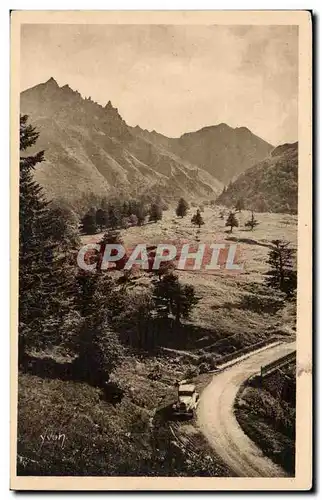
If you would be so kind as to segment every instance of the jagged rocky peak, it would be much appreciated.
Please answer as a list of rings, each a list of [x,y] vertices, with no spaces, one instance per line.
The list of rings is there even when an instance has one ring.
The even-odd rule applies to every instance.
[[[118,109],[113,106],[110,100],[109,100],[105,106],[105,109],[108,111],[114,111],[118,113]]]
[[[52,77],[46,81],[36,85],[22,92],[22,96],[23,95],[34,101],[39,101],[39,105],[41,99],[49,100],[55,98],[58,93],[60,92],[60,88],[56,80]]]
[[[56,80],[52,77],[50,77],[48,81],[45,82],[45,84],[48,88],[48,86],[52,87],[59,88],[59,86]]]
[[[124,122],[124,121],[120,114],[119,113],[118,108],[114,107],[111,102],[110,99],[105,106],[104,108],[105,112],[107,112],[108,115],[121,121]]]
[[[68,84],[66,84],[61,87],[60,88],[60,94],[62,99],[77,101],[82,100],[82,96],[81,95],[77,90],[73,90]]]

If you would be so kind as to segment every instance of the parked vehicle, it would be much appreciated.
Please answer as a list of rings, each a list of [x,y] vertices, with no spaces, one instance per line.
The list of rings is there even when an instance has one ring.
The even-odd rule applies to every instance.
[[[172,405],[174,415],[181,416],[185,416],[191,418],[193,418],[199,399],[199,395],[196,391],[195,385],[187,382],[188,381],[181,381],[178,385],[178,398],[177,402]]]

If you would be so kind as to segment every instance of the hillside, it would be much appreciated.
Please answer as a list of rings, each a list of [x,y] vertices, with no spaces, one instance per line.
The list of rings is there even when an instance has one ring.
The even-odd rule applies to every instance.
[[[180,157],[204,169],[222,182],[226,183],[235,177],[263,159],[271,152],[274,147],[252,133],[248,128],[244,127],[233,128],[223,123],[213,126],[205,127],[198,131],[184,134],[180,138],[171,139],[154,132],[140,131],[144,138],[148,138],[157,144],[161,144],[173,152]],[[136,130],[140,129],[136,126]]]
[[[105,195],[112,190],[127,192],[133,195],[145,192],[156,192],[168,200],[184,196],[191,198],[215,198],[222,189],[222,184],[206,171],[180,158],[173,152],[166,150],[163,146],[143,137],[125,123],[110,101],[103,107],[88,98],[83,99],[81,95],[66,85],[60,88],[55,80],[51,79],[21,93],[21,113],[29,115],[31,123],[40,131],[37,149],[44,149],[46,161],[38,168],[35,174],[36,179],[45,189],[50,198],[62,197],[70,202],[86,193],[92,192],[98,195]]]
[[[232,208],[240,197],[243,201],[246,209],[262,212],[297,213],[298,175],[298,143],[281,145],[275,148],[265,160],[252,167],[238,177],[234,182],[229,184],[226,190],[218,197],[217,202]]]

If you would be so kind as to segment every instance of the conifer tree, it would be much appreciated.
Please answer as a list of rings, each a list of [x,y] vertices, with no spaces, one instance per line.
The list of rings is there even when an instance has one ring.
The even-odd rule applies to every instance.
[[[161,280],[155,282],[153,295],[157,311],[159,315],[165,317],[174,316],[176,324],[180,323],[181,318],[188,318],[193,308],[198,302],[199,299],[196,297],[194,287],[191,285],[184,285],[179,282],[178,276],[177,276],[171,272],[165,274]]]
[[[245,223],[245,227],[249,227],[253,232],[253,230],[259,223],[255,218],[254,213],[252,210],[252,214],[250,219]]]
[[[204,221],[202,217],[199,208],[196,213],[193,217],[192,216],[191,222],[196,225],[200,228],[204,223]]]
[[[101,231],[106,227],[107,219],[107,212],[104,210],[100,208],[96,211],[95,220],[96,224],[100,231]]]
[[[19,363],[23,362],[27,349],[31,347],[44,346],[59,340],[65,315],[70,314],[70,307],[71,299],[70,292],[72,285],[74,268],[71,263],[73,256],[71,252],[67,252],[64,246],[66,243],[64,227],[57,228],[56,213],[52,210],[43,193],[42,189],[33,177],[34,168],[44,160],[44,151],[25,157],[24,152],[36,143],[39,134],[34,127],[28,124],[28,116],[23,114],[20,118],[20,169],[19,204]]]
[[[114,205],[115,204],[110,204],[108,209],[108,213],[107,217],[108,221],[108,226],[112,228],[112,229],[116,229],[120,224],[120,215],[117,209]]]
[[[106,247],[106,245],[123,245],[123,241],[120,232],[116,230],[110,229],[106,232],[105,232],[102,238],[99,242],[100,248],[97,265],[97,271],[100,271],[103,263],[103,259]],[[115,269],[123,269],[127,259],[125,254],[123,257],[115,262]],[[117,255],[117,250],[112,249],[111,256]]]
[[[97,231],[96,218],[95,211],[89,211],[82,217],[80,225],[80,229],[83,233],[88,234],[95,234]]]
[[[102,386],[108,381],[110,373],[116,365],[122,350],[117,335],[110,328],[111,318],[116,311],[114,300],[116,299],[111,278],[100,273],[89,273],[81,271],[76,279],[75,300],[76,306],[83,319],[81,327],[75,336],[71,336],[71,347],[78,356],[74,363],[74,368],[78,372],[80,377],[92,384]]]
[[[128,211],[130,210],[130,205],[129,201],[125,200],[124,201],[122,207],[122,213],[123,217],[128,217],[132,214]]]
[[[156,222],[162,219],[162,210],[161,206],[157,203],[153,203],[151,206],[149,214],[149,220],[155,222]]]
[[[135,214],[137,217],[137,222],[139,226],[142,226],[145,222],[146,216],[147,214],[145,206],[143,202],[139,202],[136,208],[136,210]]]
[[[176,209],[176,215],[179,217],[183,218],[187,213],[189,206],[185,199],[184,198],[180,198],[178,205]]]
[[[80,247],[80,240],[78,232],[78,217],[69,209],[65,207],[57,206],[56,207],[52,202],[49,206],[51,219],[51,232],[52,238],[56,241],[60,242],[61,248],[65,251],[70,251],[71,249],[78,250]]]
[[[270,268],[266,275],[266,283],[268,287],[275,289],[280,290],[288,296],[286,297],[292,297],[296,291],[297,283],[297,273],[295,269],[295,250],[289,247],[290,243],[279,240],[273,240],[272,242],[273,246],[269,253],[267,264],[268,262]]]
[[[231,228],[230,231],[231,233],[233,229],[233,227],[237,227],[239,226],[238,221],[234,212],[230,212],[225,225]]]

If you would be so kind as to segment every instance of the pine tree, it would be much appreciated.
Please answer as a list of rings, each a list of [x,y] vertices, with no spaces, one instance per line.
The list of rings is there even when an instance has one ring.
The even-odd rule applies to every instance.
[[[233,229],[233,227],[237,227],[239,226],[238,221],[234,212],[230,212],[229,216],[228,217],[225,225],[231,228],[230,231],[231,233]]]
[[[123,202],[122,209],[122,213],[123,217],[128,217],[132,214],[128,211],[130,210],[130,206],[129,201],[124,200],[126,201]]]
[[[295,250],[289,247],[290,243],[279,240],[273,240],[272,242],[273,246],[269,253],[267,264],[269,264],[270,268],[266,275],[266,283],[268,287],[275,289],[280,290],[288,296],[286,297],[292,297],[296,291],[297,283],[297,271],[294,269],[295,265],[294,261],[295,257]]]
[[[95,234],[97,231],[96,219],[96,215],[94,211],[92,212],[88,211],[81,220],[80,226],[80,230],[85,234]]]
[[[180,198],[178,205],[176,209],[176,215],[179,217],[183,218],[187,213],[189,206],[185,199],[184,198]]]
[[[60,340],[65,315],[70,314],[71,292],[74,269],[71,263],[73,256],[66,248],[66,235],[63,224],[58,231],[56,218],[57,214],[51,208],[44,196],[42,189],[33,178],[33,172],[37,164],[44,160],[44,151],[26,157],[22,153],[35,144],[39,135],[35,128],[28,124],[28,115],[20,116],[20,179],[19,202],[19,362],[23,363],[27,348],[47,345]]]
[[[96,224],[100,231],[101,231],[106,227],[107,219],[107,212],[101,208],[96,211],[95,220]]]
[[[193,217],[192,216],[191,222],[196,225],[200,228],[204,223],[204,221],[202,217],[199,208],[196,213]]]
[[[175,270],[175,266],[174,262],[170,261],[164,261],[166,262],[161,262],[158,270],[154,270],[155,273],[158,277],[160,281],[164,275],[171,273]]]
[[[123,245],[123,241],[120,232],[116,230],[109,229],[107,232],[105,232],[102,238],[99,242],[100,246],[99,257],[98,255],[97,271],[100,271],[103,263],[103,259],[106,247],[106,245]],[[115,268],[119,270],[124,269],[125,264],[127,260],[127,256],[125,255],[115,262]],[[111,256],[115,256],[118,253],[116,249],[111,251]]]
[[[103,243],[104,245],[109,244],[117,244],[121,245],[124,243],[123,242],[120,231],[111,229],[110,229],[106,232],[105,232],[103,236],[99,242],[102,246]]]
[[[146,217],[147,213],[145,206],[143,202],[139,202],[136,208],[136,210],[135,214],[137,217],[137,222],[139,226],[142,226],[145,222]]]
[[[157,222],[158,221],[162,219],[162,209],[160,205],[156,203],[153,203],[151,206],[149,214],[149,221]]]
[[[74,302],[78,310],[83,317],[87,317],[93,313],[93,298],[98,286],[99,274],[95,273],[80,271],[75,279],[75,287],[74,292],[75,300]]]
[[[251,219],[250,219],[245,223],[245,227],[249,227],[253,232],[253,230],[259,223],[255,218],[253,210],[252,212]]]
[[[50,209],[50,215],[52,220],[51,225],[51,234],[54,241],[59,241],[62,249],[67,252],[72,249],[77,250],[79,249],[81,244],[78,232],[78,217],[68,208],[59,206],[55,206],[52,202],[49,207]]]
[[[174,316],[176,324],[180,323],[181,318],[188,318],[193,308],[198,302],[199,299],[196,297],[194,287],[191,285],[184,285],[180,283],[178,277],[174,274],[170,272],[165,274],[161,280],[155,282],[153,295],[157,311],[160,316],[167,317]]]
[[[117,335],[110,329],[111,319],[116,310],[113,310],[115,294],[113,292],[113,286],[111,278],[100,273],[86,273],[82,271],[76,278],[75,303],[83,319],[82,325],[78,333],[70,338],[70,348],[77,354],[77,358],[74,363],[74,368],[80,377],[92,384],[102,386],[108,381],[110,373],[116,365],[122,350]]]
[[[107,217],[108,221],[108,226],[114,229],[116,229],[120,224],[120,214],[114,204],[110,204],[108,209],[108,213]]]

